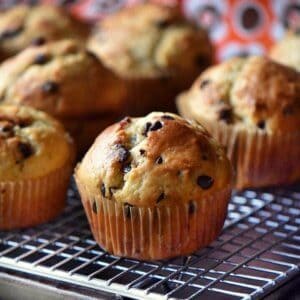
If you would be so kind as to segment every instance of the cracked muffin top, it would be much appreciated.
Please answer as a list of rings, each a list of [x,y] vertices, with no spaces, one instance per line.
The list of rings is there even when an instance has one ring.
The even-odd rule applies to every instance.
[[[18,5],[6,11],[0,13],[0,60],[14,55],[30,45],[39,45],[49,41],[59,40],[66,38],[72,38],[84,41],[87,35],[87,30],[84,25],[76,21],[63,10],[57,7],[48,5],[40,5],[34,6]]]
[[[270,57],[274,60],[278,62],[288,66],[294,68],[298,71],[300,71],[300,28],[296,31],[289,31],[282,40],[277,43],[271,48],[270,53]]]
[[[97,24],[89,41],[89,48],[96,53],[108,67],[112,69],[118,74],[126,78],[135,78],[140,77],[151,78],[171,76],[181,76],[183,81],[185,78],[181,75],[190,76],[195,76],[212,62],[212,47],[205,31],[197,28],[183,19],[178,9],[149,3],[145,3],[124,9],[114,14],[109,16]]]
[[[231,186],[231,166],[223,150],[201,125],[189,122],[174,114],[155,112],[141,118],[131,118],[127,117],[121,121],[109,127],[100,134],[82,161],[77,167],[75,173],[77,181],[83,183],[89,195],[98,195],[124,204],[142,207],[151,207],[173,203],[187,203],[198,200]]]
[[[300,125],[300,74],[291,68],[283,66],[263,57],[253,56],[248,58],[234,58],[208,69],[202,73],[189,90],[181,94],[178,98],[177,104],[180,111],[184,116],[196,120],[202,120],[218,121],[236,126],[240,126],[252,130],[262,130],[270,133],[275,132],[299,131]]]
[[[0,181],[6,181],[23,180],[35,178],[42,176],[59,168],[70,162],[74,157],[73,143],[69,135],[66,133],[61,124],[46,114],[28,107],[21,107],[9,105],[2,105],[0,108]]]
[[[47,112],[60,118],[77,117],[102,113],[118,111],[124,96],[124,90],[122,82],[116,78],[116,76],[102,65],[98,59],[74,40],[63,40],[50,43],[40,46],[33,46],[26,49],[14,57],[4,62],[0,67],[0,104],[5,103],[27,105]]]

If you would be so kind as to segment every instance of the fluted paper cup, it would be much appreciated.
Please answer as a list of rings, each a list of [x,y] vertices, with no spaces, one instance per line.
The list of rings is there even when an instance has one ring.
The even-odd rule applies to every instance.
[[[32,226],[49,221],[61,213],[65,205],[66,193],[71,172],[71,167],[70,164],[62,167],[44,176],[38,178],[20,181],[0,182],[0,230],[5,230]]]
[[[100,195],[95,197],[89,194],[77,178],[75,178],[86,214],[88,218],[93,235],[98,244],[107,251],[115,255],[147,260],[153,260],[170,258],[176,256],[189,254],[199,249],[208,245],[219,235],[224,223],[227,211],[227,207],[231,191],[230,185],[225,189],[212,194],[211,196],[197,201],[190,202],[186,204],[165,206],[160,205],[152,208],[142,207],[134,207],[122,204],[115,201],[104,198]]]
[[[300,167],[299,163],[300,153],[300,132],[288,133],[268,133],[259,129],[251,131],[241,127],[230,125],[208,122],[200,121],[220,143],[225,147],[227,154],[233,165],[235,172],[235,187],[238,189],[249,187],[261,187],[275,185],[290,184],[300,179]]]

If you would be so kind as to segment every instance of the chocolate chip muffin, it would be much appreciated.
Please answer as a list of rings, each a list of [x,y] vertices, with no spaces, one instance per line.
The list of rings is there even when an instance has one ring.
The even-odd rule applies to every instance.
[[[291,68],[276,63],[266,58],[253,56],[248,58],[235,58],[210,68],[201,74],[190,89],[178,97],[178,109],[184,117],[203,123],[217,140],[227,148],[227,153],[235,168],[236,174],[235,183],[237,188],[254,187],[281,184],[288,184],[300,179],[300,167],[299,163],[300,151],[299,137],[300,131],[300,74]]]
[[[75,178],[95,239],[104,249],[117,255],[146,259],[161,259],[190,253],[207,245],[215,239],[222,228],[227,210],[227,206],[231,190],[231,166],[222,148],[213,140],[208,132],[199,124],[190,123],[174,114],[168,113],[152,113],[139,119],[127,117],[120,122],[109,127],[101,133],[76,169]]]
[[[60,123],[44,113],[28,107],[22,107],[6,105],[0,106],[0,230],[24,227],[35,225],[49,220],[56,216],[62,211],[65,201],[67,187],[71,173],[74,156],[73,142]]]
[[[48,5],[38,5],[34,6],[18,5],[6,11],[0,13],[0,61],[16,54],[30,45],[40,45],[46,42],[68,38],[73,38],[84,42],[88,33],[86,26],[76,21],[63,10],[57,7]]]
[[[277,43],[271,48],[270,53],[270,57],[274,60],[280,63],[291,67],[297,69],[295,70],[300,71],[300,28],[296,31],[289,31],[282,40]]]
[[[199,73],[212,63],[212,46],[205,31],[197,28],[183,19],[178,10],[175,8],[148,3],[144,3],[123,10],[100,21],[96,26],[92,35],[89,40],[89,48],[100,57],[104,64],[112,70],[125,81],[128,91],[128,105],[129,113],[140,115],[157,109],[168,110],[174,109],[174,97],[180,91],[188,87]]]
[[[98,59],[74,40],[63,40],[25,49],[19,54],[3,63],[0,67],[0,103],[4,104],[8,103],[22,105],[28,105],[47,112],[60,120],[74,137],[80,152],[87,149],[101,130],[114,121],[120,112],[125,92],[123,84],[120,80],[100,63]]]

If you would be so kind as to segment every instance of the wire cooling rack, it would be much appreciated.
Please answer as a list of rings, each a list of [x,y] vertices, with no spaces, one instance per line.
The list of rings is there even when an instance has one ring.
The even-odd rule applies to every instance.
[[[53,222],[30,229],[6,232],[0,232],[0,266],[29,273],[60,282],[71,283],[75,292],[77,287],[88,287],[134,298],[165,299],[259,299],[293,277],[300,274],[300,186],[283,189],[248,190],[233,194],[229,207],[228,216],[223,231],[217,240],[208,247],[185,257],[180,257],[166,261],[148,262],[117,257],[104,252],[94,241],[73,183],[68,192],[68,205],[62,215]]]

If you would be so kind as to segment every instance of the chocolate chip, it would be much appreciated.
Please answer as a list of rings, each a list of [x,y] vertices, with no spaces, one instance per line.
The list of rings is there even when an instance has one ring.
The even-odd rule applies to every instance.
[[[257,125],[258,128],[263,130],[264,128],[265,130],[265,125],[266,125],[264,120],[262,120],[258,122]]]
[[[144,149],[140,149],[139,151],[141,155],[145,155],[146,151]]]
[[[122,171],[123,169],[123,173],[125,173],[125,174],[131,171],[131,165],[130,164],[126,164],[125,166],[124,164]]]
[[[202,159],[204,160],[208,160],[208,156],[206,154],[202,154]]]
[[[125,203],[124,206],[124,212],[126,217],[129,218],[131,217],[131,207],[132,207],[134,206],[128,203]]]
[[[174,117],[173,117],[169,115],[164,115],[163,114],[162,119],[170,120],[174,120]]]
[[[97,205],[95,200],[92,205],[92,209],[95,214],[97,214]]]
[[[188,211],[190,215],[194,213],[196,209],[194,201],[190,201],[188,205]]]
[[[161,29],[168,27],[170,25],[170,21],[168,20],[157,20],[155,23],[155,25]]]
[[[158,203],[164,199],[165,199],[165,194],[163,193],[161,193],[158,198],[157,197],[156,203]]]
[[[57,83],[53,81],[49,81],[45,82],[42,86],[42,91],[46,93],[53,93],[57,92],[59,87]]]
[[[142,134],[145,136],[147,136],[148,131],[149,131],[152,124],[149,122],[147,122],[145,126],[144,130]]]
[[[130,153],[125,147],[126,146],[124,146],[120,144],[115,145],[117,146],[118,154],[118,161],[121,163],[125,162],[129,157]]]
[[[46,39],[43,37],[38,37],[34,38],[31,42],[31,44],[34,46],[40,46],[45,44],[46,43]]]
[[[9,137],[13,136],[14,134],[13,127],[14,129],[14,124],[8,121],[0,121],[0,136]]]
[[[232,118],[232,109],[228,108],[225,108],[219,111],[219,119],[226,122],[226,123],[230,123],[230,122]]]
[[[156,159],[155,163],[158,164],[162,164],[163,162],[163,160],[161,156],[160,156]]]
[[[12,28],[8,29],[4,31],[1,33],[0,34],[0,40],[10,39],[11,38],[15,37],[21,33],[24,29],[23,26],[18,26],[20,27]]]
[[[49,56],[48,56],[44,54],[40,54],[36,56],[34,60],[34,64],[42,65],[48,62],[49,60]]]
[[[116,191],[117,191],[117,187],[109,187],[109,192],[111,198]]]
[[[284,115],[288,116],[289,115],[293,114],[293,107],[289,106],[285,106],[287,107],[284,107],[282,111]]]
[[[202,55],[198,55],[195,59],[195,62],[198,67],[202,69],[203,69],[210,64],[210,62],[207,58],[207,57]]]
[[[200,84],[200,89],[202,89],[210,83],[210,81],[211,80],[205,79],[201,81]]]
[[[198,176],[197,181],[197,183],[201,188],[206,189],[210,188],[213,184],[214,182],[213,178],[209,177],[211,176],[204,175],[200,175],[202,176]]]
[[[31,156],[33,153],[34,152],[32,147],[29,143],[23,142],[19,142],[18,144],[18,148],[22,155],[24,159],[25,159]]]
[[[103,182],[101,185],[101,193],[103,197],[105,197],[106,191],[105,185]]]
[[[98,60],[98,58],[95,54],[95,53],[89,50],[86,50],[86,54],[91,58],[97,60]]]
[[[160,121],[156,121],[150,128],[149,131],[155,131],[161,129],[163,125],[162,124]]]

